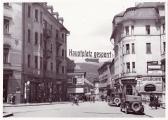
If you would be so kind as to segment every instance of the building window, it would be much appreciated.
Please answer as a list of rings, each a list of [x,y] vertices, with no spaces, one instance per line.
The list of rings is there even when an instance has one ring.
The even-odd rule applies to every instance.
[[[163,53],[165,53],[166,47],[166,45],[164,41],[163,43]]]
[[[8,19],[4,19],[4,33],[9,33],[9,25],[10,21]]]
[[[67,55],[67,51],[65,49],[65,58]]]
[[[64,39],[64,33],[62,33],[62,39]]]
[[[146,32],[148,36],[150,33],[150,25],[146,25]]]
[[[132,72],[135,73],[135,62],[132,62]]]
[[[131,29],[131,35],[135,34],[134,33],[134,26],[132,24]]]
[[[57,29],[56,31],[56,38],[57,40],[59,36],[57,35],[59,34]]]
[[[38,11],[39,10],[35,9],[35,21],[38,22]]]
[[[163,26],[163,34],[165,34],[165,24],[161,25]]]
[[[73,84],[77,84],[77,78],[72,78],[72,80]]]
[[[53,71],[53,63],[51,61],[51,71]]]
[[[56,51],[56,55],[58,58],[59,54],[59,47],[57,47]]]
[[[42,23],[42,18],[43,14],[44,13],[40,12],[40,23]]]
[[[38,43],[38,34],[39,33],[35,32],[35,45],[39,44]]]
[[[62,57],[64,57],[64,49],[62,49]]]
[[[56,64],[56,73],[59,73],[59,64]]]
[[[146,43],[146,52],[147,54],[151,54],[151,43]]]
[[[126,35],[129,35],[129,26],[127,26],[125,27]]]
[[[30,68],[31,59],[31,55],[29,53],[28,55],[28,68]]]
[[[130,62],[127,62],[126,65],[126,72],[129,73],[130,71]]]
[[[51,45],[51,52],[52,54],[52,50],[53,48],[51,43]]]
[[[43,40],[43,36],[41,32],[40,34],[40,44],[42,47]]]
[[[62,66],[62,73],[64,73],[64,66]]]
[[[31,16],[31,7],[32,6],[28,5],[28,18],[32,17]]]
[[[10,5],[7,1],[5,4],[4,2],[4,6],[10,7]]]
[[[132,45],[132,54],[135,54],[135,46],[133,42]]]
[[[126,54],[130,54],[130,51],[129,44],[126,44]]]
[[[28,37],[27,35],[28,39],[29,44],[30,43],[31,37],[31,33],[29,28],[28,31],[28,35],[27,33]]]
[[[4,48],[3,55],[3,63],[5,64],[9,62],[8,60],[9,54],[9,48]]]
[[[40,57],[40,69],[44,68],[43,67],[43,59],[44,58]]]
[[[35,67],[37,70],[38,66],[38,56],[35,56]]]

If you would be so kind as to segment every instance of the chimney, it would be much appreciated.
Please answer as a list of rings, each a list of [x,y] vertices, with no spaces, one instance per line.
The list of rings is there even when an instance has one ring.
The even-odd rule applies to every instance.
[[[56,18],[57,20],[59,17],[59,13],[57,12],[53,12],[52,15],[57,17]]]
[[[60,17],[59,19],[59,23],[60,21],[62,25],[64,21],[63,17]]]
[[[46,7],[48,8],[46,9],[50,10],[51,14],[53,13],[53,6],[50,5]]]
[[[42,2],[42,5],[46,7],[47,6],[47,2]]]

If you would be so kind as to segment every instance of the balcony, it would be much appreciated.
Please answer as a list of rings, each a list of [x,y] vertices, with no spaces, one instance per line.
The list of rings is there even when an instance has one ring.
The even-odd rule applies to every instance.
[[[36,69],[31,67],[27,68],[29,67],[25,68],[24,73],[25,74],[31,75],[37,77],[43,77],[43,70],[39,69]]]
[[[11,63],[3,63],[3,69],[8,70],[12,69]]]
[[[47,49],[43,51],[43,54],[45,58],[50,58],[52,55],[52,51]]]
[[[67,77],[67,75],[62,73],[63,74],[57,73],[56,75],[56,79],[66,79]]]
[[[56,42],[56,44],[58,47],[62,45],[63,45],[64,42],[62,38],[58,37],[59,38],[55,38]]]
[[[45,38],[48,38],[52,37],[52,30],[49,28],[44,28],[43,30],[43,34]]]
[[[11,35],[12,34],[6,33],[4,33],[4,44],[7,45],[11,46],[12,45],[11,38],[12,40]]]
[[[47,71],[49,70],[45,71],[44,79],[45,78],[55,78],[55,73],[52,71]]]

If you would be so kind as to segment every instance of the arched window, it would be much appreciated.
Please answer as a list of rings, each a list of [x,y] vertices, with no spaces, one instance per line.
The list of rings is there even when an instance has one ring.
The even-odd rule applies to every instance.
[[[156,86],[152,84],[149,84],[144,87],[145,91],[155,91],[156,90]]]
[[[132,95],[133,94],[133,90],[131,85],[126,85],[126,95]]]

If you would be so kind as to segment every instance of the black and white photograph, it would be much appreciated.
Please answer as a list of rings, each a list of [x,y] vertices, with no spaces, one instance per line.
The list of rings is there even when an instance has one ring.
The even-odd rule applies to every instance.
[[[1,95],[2,101],[2,118],[52,118],[56,119],[63,118],[84,118],[88,119],[103,118],[111,119],[120,118],[133,118],[137,119],[142,118],[153,118],[166,119],[166,56],[167,52],[166,48],[167,30],[166,24],[167,14],[167,0],[148,1],[144,0],[64,0],[32,1],[8,1],[2,0],[1,5],[2,23],[1,27],[2,31],[1,39],[2,53],[2,72],[1,87],[3,91]]]

